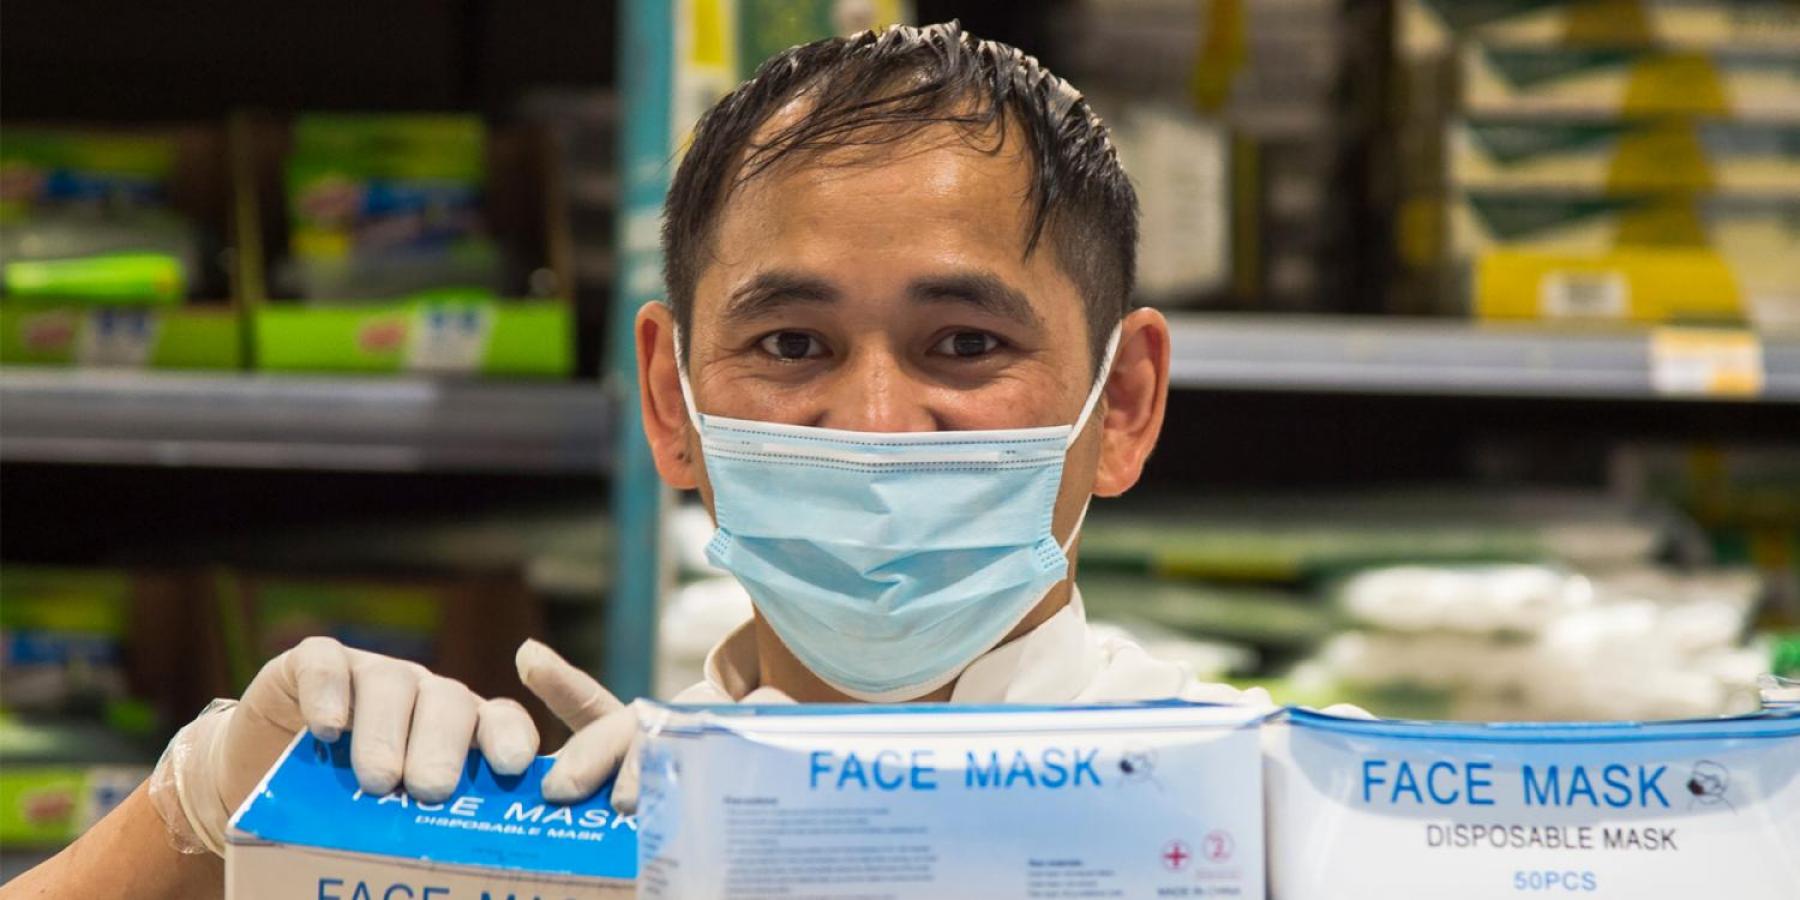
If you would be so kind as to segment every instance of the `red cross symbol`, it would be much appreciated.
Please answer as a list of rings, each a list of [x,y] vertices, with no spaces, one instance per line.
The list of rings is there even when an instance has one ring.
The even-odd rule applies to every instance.
[[[1172,871],[1178,871],[1184,868],[1188,860],[1192,857],[1192,853],[1186,844],[1178,840],[1168,842],[1161,855],[1166,867]]]

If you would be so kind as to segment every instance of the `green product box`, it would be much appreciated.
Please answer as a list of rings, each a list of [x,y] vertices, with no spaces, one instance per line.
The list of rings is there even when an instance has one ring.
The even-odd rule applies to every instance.
[[[24,126],[7,128],[6,141],[0,145],[0,178],[4,179],[4,190],[0,192],[0,222],[11,224],[42,209],[69,205],[168,206],[171,182],[177,167],[179,147],[170,135],[151,132],[79,131],[59,128]]]
[[[573,370],[573,318],[570,309],[559,301],[479,301],[463,303],[406,303],[334,306],[263,305],[253,313],[252,327],[259,368],[267,370],[389,373],[414,372],[560,377]]]
[[[256,624],[256,649],[262,658],[271,658],[312,635],[330,635],[351,646],[429,665],[437,664],[436,645],[448,601],[445,591],[432,585],[394,582],[331,580],[261,579],[254,581],[254,602],[251,612]]]
[[[66,845],[124,800],[150,774],[148,768],[136,766],[78,766],[9,764],[0,769],[0,843],[10,850],[28,848],[50,850]]]
[[[871,0],[859,3],[846,3],[839,0],[737,0],[737,59],[739,63],[739,77],[747,79],[763,61],[794,46],[834,35],[847,35],[866,29],[896,23],[910,23],[914,19],[911,0]]]
[[[288,217],[290,264],[301,270],[296,279],[307,293],[336,293],[369,280],[344,277],[356,257],[370,254],[421,257],[428,262],[441,257],[475,258],[476,267],[458,273],[491,278],[496,257],[483,222],[483,191],[488,178],[485,126],[478,117],[463,115],[313,115],[295,119],[282,182]]]
[[[0,708],[10,712],[56,713],[104,708],[108,703],[128,699],[126,656],[131,599],[130,582],[122,573],[10,566],[0,578]]]
[[[532,126],[487,127],[478,117],[457,115],[307,115],[285,123],[240,116],[233,126],[239,201],[240,277],[250,304],[250,343],[255,366],[264,371],[461,374],[561,378],[574,369],[573,267],[568,218],[551,136]]]
[[[243,337],[238,313],[227,308],[193,306],[159,308],[96,306],[82,304],[0,304],[0,364],[224,370],[244,367]]]
[[[8,129],[0,157],[0,222],[7,232],[0,240],[0,364],[58,366],[234,370],[245,365],[244,335],[237,304],[240,286],[219,250],[234,230],[227,136],[222,126],[177,126],[150,128],[120,127],[84,129],[27,126]]]
[[[265,661],[314,634],[330,635],[344,644],[422,663],[438,673],[460,680],[484,696],[506,696],[519,690],[512,653],[524,638],[546,636],[544,605],[537,594],[512,572],[460,573],[453,577],[407,576],[392,573],[321,575],[295,571],[265,572],[221,570],[214,581],[220,606],[223,655],[228,669],[226,690],[241,691]]]

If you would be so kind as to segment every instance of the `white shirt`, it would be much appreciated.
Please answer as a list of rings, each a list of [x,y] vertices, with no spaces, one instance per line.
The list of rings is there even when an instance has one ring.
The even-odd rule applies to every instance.
[[[1031,703],[1048,704],[1177,698],[1192,701],[1272,706],[1269,695],[1261,687],[1241,690],[1226,684],[1200,682],[1185,665],[1151,658],[1138,644],[1119,636],[1098,636],[1088,625],[1079,590],[1074,590],[1068,605],[1031,631],[980,656],[966,668],[955,683],[950,700],[954,703]],[[714,646],[705,659],[703,681],[679,693],[673,702],[711,704],[786,699],[771,690],[752,698],[759,687],[759,663],[752,624],[747,621]]]

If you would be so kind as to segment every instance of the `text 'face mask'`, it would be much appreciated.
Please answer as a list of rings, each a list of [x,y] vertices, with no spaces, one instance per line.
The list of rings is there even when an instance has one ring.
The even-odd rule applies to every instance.
[[[875,702],[911,699],[950,683],[967,665],[1003,639],[1068,571],[1067,550],[1080,526],[1060,545],[1052,533],[1052,518],[1068,449],[1082,432],[1103,389],[1120,334],[1115,330],[1083,410],[1071,425],[999,430],[879,433],[760,422],[700,414],[694,402],[677,333],[678,366],[689,415],[699,429],[718,530],[707,549],[708,560],[735,575],[787,648],[813,673],[849,697]]]

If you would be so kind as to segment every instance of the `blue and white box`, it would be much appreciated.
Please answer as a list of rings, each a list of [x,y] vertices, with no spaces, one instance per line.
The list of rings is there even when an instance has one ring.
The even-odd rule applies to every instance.
[[[539,785],[552,760],[541,757],[520,777],[496,776],[477,752],[471,752],[456,790],[444,803],[422,804],[401,792],[375,797],[360,791],[349,763],[349,736],[329,745],[303,733],[232,819],[226,858],[227,900],[595,900],[633,896],[638,849],[636,820],[613,812],[608,787],[586,802],[565,807],[544,802]]]
[[[1563,724],[1474,724],[1346,719],[1297,709],[1266,728],[1270,890],[1283,900],[1365,900],[1410,897],[1498,898],[1553,897],[1790,900],[1800,896],[1800,709],[1732,718],[1670,722]]]
[[[972,898],[1171,897],[1261,900],[1265,897],[1261,762],[1257,727],[1269,710],[1166,702],[1068,707],[922,705],[884,706],[639,707],[645,734],[640,802],[641,897],[689,900],[730,897],[862,897],[889,900]]]

